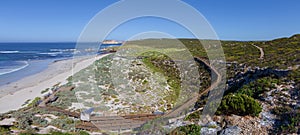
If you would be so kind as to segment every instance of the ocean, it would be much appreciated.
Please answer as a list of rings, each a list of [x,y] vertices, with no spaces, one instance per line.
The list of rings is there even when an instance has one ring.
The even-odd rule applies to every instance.
[[[90,55],[91,50],[99,48],[89,48],[87,43],[85,49],[75,49],[77,43],[0,43],[0,86],[16,81],[30,75],[32,75],[42,71],[46,69],[50,63],[59,60],[68,59],[72,58],[75,54],[78,55]],[[104,53],[100,50],[107,47],[122,45],[120,44],[106,44],[101,46],[101,47],[97,53],[99,54]]]

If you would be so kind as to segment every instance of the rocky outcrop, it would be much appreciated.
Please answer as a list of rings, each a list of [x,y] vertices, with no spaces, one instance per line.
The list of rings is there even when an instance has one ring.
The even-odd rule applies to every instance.
[[[200,134],[203,135],[217,135],[218,130],[215,128],[202,127],[201,130]]]
[[[239,127],[240,129],[240,134],[244,135],[255,134],[259,134],[261,135],[268,134],[268,131],[270,127],[262,126],[260,122],[261,122],[261,119],[259,117],[243,116],[232,115],[230,116],[225,116],[224,119],[225,120],[227,124],[225,130],[226,130],[228,127],[230,132],[231,131],[230,129],[235,126]],[[235,129],[234,127],[233,129]],[[223,132],[225,133],[225,131]]]
[[[220,131],[223,129],[216,123],[217,122],[211,121],[204,125],[202,125],[201,131],[201,135],[215,135]]]
[[[239,135],[241,132],[241,128],[237,126],[231,126],[233,127],[229,127],[225,129],[220,132],[220,135]]]

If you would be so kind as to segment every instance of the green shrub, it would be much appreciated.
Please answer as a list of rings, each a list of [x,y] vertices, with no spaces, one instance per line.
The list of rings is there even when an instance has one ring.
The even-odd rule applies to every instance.
[[[297,129],[299,130],[300,118],[300,109],[292,109],[292,108],[288,106],[285,106],[281,107],[275,107],[272,111],[273,114],[277,115],[278,119],[277,118],[276,123],[280,126],[277,126],[274,130],[276,134],[284,134],[293,133],[297,133]]]
[[[227,95],[223,98],[219,107],[216,113],[219,114],[224,114],[228,115],[232,114],[241,115],[245,115],[258,116],[262,109],[261,105],[254,99],[253,98],[243,94],[230,94],[228,95]]]
[[[175,129],[169,134],[171,135],[199,135],[201,130],[201,126],[195,124],[191,124],[193,125],[182,126]]]
[[[80,135],[89,135],[89,133],[85,131],[81,131],[77,134]]]
[[[63,117],[63,116],[57,119],[53,119],[50,123],[50,125],[52,125],[61,129],[66,130],[70,130],[74,128],[74,123],[76,122],[72,119],[67,117]]]
[[[0,134],[2,135],[6,135],[7,134],[8,135],[10,130],[8,127],[4,127],[0,126]]]
[[[42,91],[41,90],[41,94],[43,94],[49,91],[51,89],[48,88],[46,89]]]
[[[185,117],[184,121],[185,120],[189,120],[191,121],[195,120],[199,120],[200,118],[200,113],[201,112],[198,111],[194,112]]]
[[[256,99],[260,97],[261,94],[272,89],[276,88],[275,85],[276,84],[279,82],[279,79],[274,78],[270,77],[266,77],[258,79],[256,81],[252,82],[247,85],[244,86],[239,90],[236,92],[240,94],[245,94]]]
[[[57,131],[54,131],[49,134],[54,135],[71,135],[73,134],[67,133],[65,133]]]
[[[27,105],[30,107],[36,106],[37,104],[41,99],[40,97],[36,97],[30,104]]]

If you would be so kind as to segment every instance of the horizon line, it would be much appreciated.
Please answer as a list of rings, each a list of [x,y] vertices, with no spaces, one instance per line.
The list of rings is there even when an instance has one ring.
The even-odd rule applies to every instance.
[[[260,39],[254,40],[247,40],[231,39],[197,39],[200,40],[211,40],[228,41],[245,42],[252,42],[250,41],[259,42],[270,41],[283,38],[289,38],[300,34],[293,34],[289,36],[283,36],[275,38],[269,39],[264,39],[258,40]],[[4,41],[0,41],[0,43],[77,43],[77,41]],[[136,41],[140,40],[155,39],[189,39],[194,40],[198,38],[186,37],[179,37],[177,38],[147,38],[143,39],[127,40],[111,39],[107,39],[109,40],[113,40],[125,42],[128,41]],[[85,42],[80,42],[83,43],[96,43],[101,41],[91,42],[93,41],[89,41]]]

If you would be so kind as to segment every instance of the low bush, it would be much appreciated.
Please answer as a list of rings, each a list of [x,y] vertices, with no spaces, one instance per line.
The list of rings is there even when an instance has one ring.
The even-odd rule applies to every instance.
[[[216,113],[219,114],[224,114],[228,115],[233,114],[244,116],[245,115],[258,116],[262,109],[261,105],[254,99],[244,94],[231,94],[227,95],[223,98],[219,107]]]
[[[195,124],[191,124],[193,125],[182,126],[175,129],[169,134],[171,135],[199,135],[201,130],[201,126]]]

